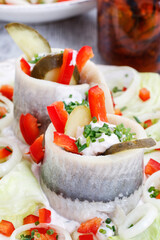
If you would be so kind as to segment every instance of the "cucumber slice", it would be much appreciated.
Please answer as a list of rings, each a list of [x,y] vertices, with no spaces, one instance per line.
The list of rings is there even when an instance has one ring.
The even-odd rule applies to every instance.
[[[35,54],[46,53],[51,53],[51,49],[49,44],[47,40],[40,35],[37,31],[30,27],[26,25],[17,23],[10,23],[5,26],[5,27],[8,32],[12,38],[18,46],[23,52],[27,58],[27,60],[31,60],[35,55]]]
[[[92,120],[90,110],[88,107],[84,106],[77,106],[71,113],[68,118],[67,122],[66,123],[65,130],[65,134],[71,137],[72,137],[76,138],[77,130],[77,129],[79,126],[82,127],[89,124],[91,121]]]

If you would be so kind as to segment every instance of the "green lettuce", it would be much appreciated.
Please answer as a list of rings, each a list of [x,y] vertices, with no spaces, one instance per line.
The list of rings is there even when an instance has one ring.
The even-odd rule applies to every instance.
[[[13,170],[0,180],[0,220],[4,219],[10,221],[15,225],[13,226],[17,227],[23,224],[23,218],[30,214],[34,214],[36,210],[40,207],[44,206],[46,199],[40,187],[38,182],[34,176],[31,170],[31,165],[28,161],[23,161],[18,164],[17,164]]]
[[[127,240],[160,240],[160,215],[159,215],[152,224],[152,226],[151,224],[149,228],[148,228],[142,233],[133,238],[128,239],[124,239]],[[123,239],[118,236],[114,236],[116,237],[110,237],[107,239],[111,240],[125,240]]]

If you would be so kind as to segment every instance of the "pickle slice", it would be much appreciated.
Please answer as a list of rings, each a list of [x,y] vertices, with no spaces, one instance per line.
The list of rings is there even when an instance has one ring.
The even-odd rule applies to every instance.
[[[9,34],[18,46],[23,52],[27,58],[28,61],[32,59],[36,54],[45,53],[51,53],[51,49],[49,44],[47,40],[34,29],[26,25],[17,23],[10,23],[5,26],[5,27]]]
[[[127,150],[142,148],[149,148],[155,146],[156,144],[155,140],[151,138],[146,138],[144,139],[138,139],[133,141],[123,142],[116,144],[113,145],[104,152],[103,155],[107,155],[116,153]]]
[[[38,79],[42,79],[50,81],[57,82],[60,70],[63,60],[63,53],[59,53],[61,54],[49,55],[44,57],[39,60],[33,68],[32,73],[31,71],[31,76]],[[75,66],[72,78],[71,77],[70,85],[75,85],[79,83],[80,77],[80,75],[77,66]]]

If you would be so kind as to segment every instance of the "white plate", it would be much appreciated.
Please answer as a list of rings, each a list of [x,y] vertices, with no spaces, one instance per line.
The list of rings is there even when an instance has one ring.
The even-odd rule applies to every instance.
[[[96,0],[71,0],[73,1],[68,1],[64,2],[47,4],[23,5],[0,5],[0,21],[6,21],[30,23],[40,23],[44,22],[55,21],[75,16],[88,11],[95,7],[96,5]]]

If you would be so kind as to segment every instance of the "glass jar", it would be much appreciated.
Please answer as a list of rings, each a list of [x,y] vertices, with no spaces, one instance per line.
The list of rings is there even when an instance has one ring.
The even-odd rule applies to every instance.
[[[127,65],[133,67],[139,71],[144,72],[148,71],[155,72],[160,72],[160,0],[98,0],[98,47],[101,54],[108,64],[117,65]]]

